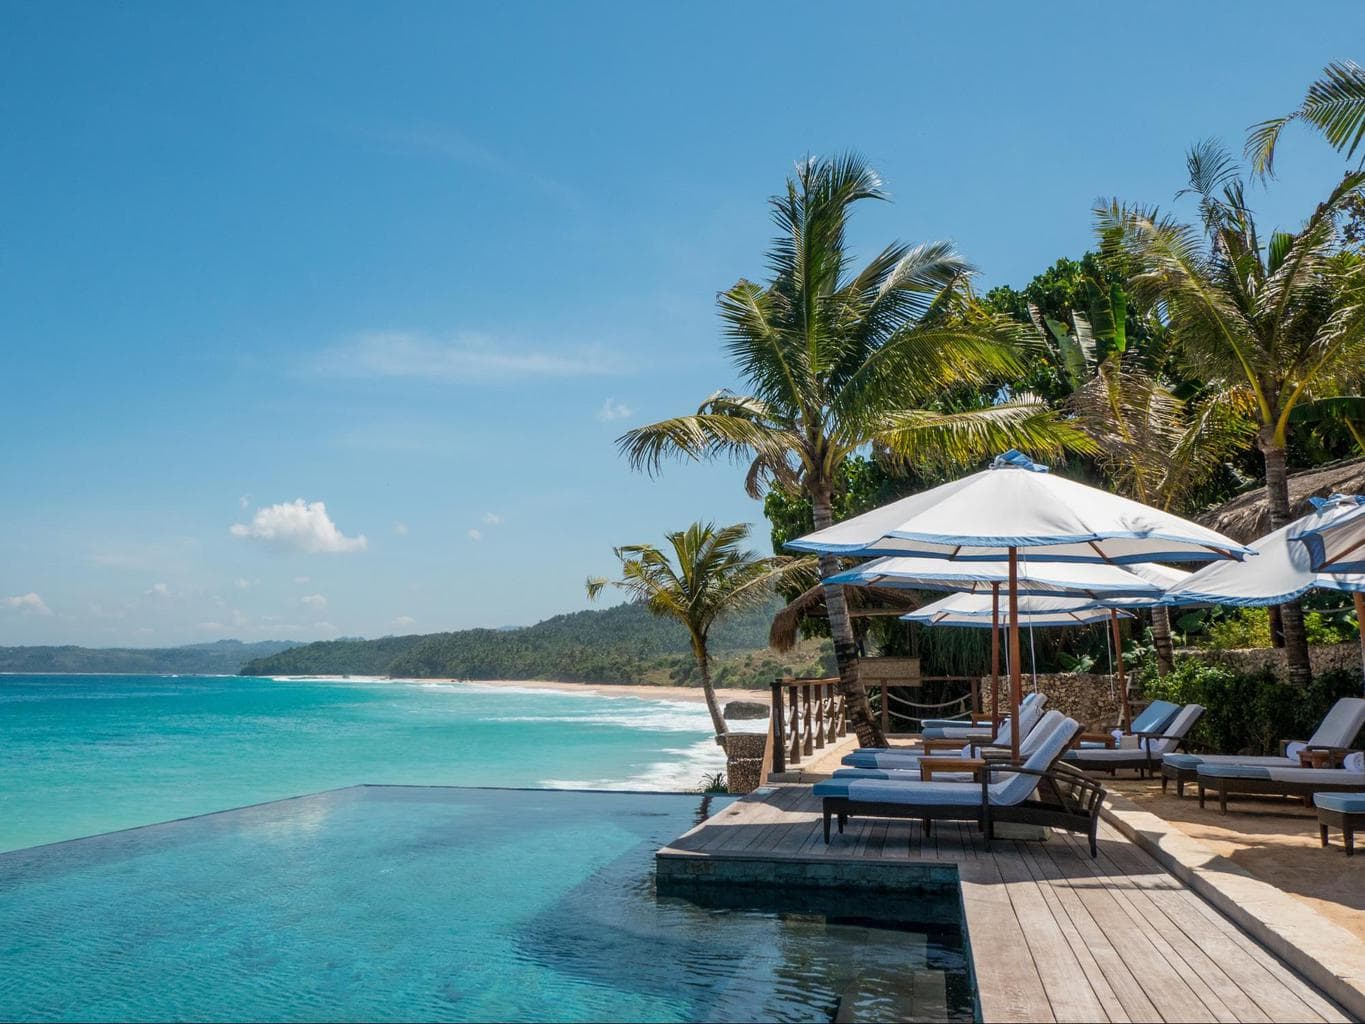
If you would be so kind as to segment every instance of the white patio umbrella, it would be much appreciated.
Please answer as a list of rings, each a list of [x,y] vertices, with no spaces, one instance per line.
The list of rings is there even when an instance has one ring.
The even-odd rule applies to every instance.
[[[1336,494],[1325,500],[1312,499],[1317,511],[1291,524],[1290,537],[1305,546],[1309,554],[1311,569],[1323,573],[1365,573],[1365,495],[1346,495]]]
[[[1021,548],[1031,561],[1096,562],[1115,564],[1241,558],[1248,550],[1221,534],[1131,500],[1055,476],[1015,450],[998,457],[987,470],[898,501],[788,543],[797,550],[868,556],[909,554],[965,561],[1007,561],[1009,572],[1011,704],[1016,713],[1022,696],[1019,666],[1018,567]],[[1018,758],[1017,737],[1011,755]]]
[[[1001,704],[999,690],[1000,653],[999,636],[999,591],[1009,580],[1009,562],[950,561],[943,558],[907,556],[885,556],[827,578],[826,582],[845,585],[955,591],[990,595],[990,623],[963,623],[969,625],[988,625],[992,628],[991,673],[992,717],[998,721]],[[1040,562],[1024,557],[1017,570],[1019,597],[1068,595],[1093,600],[1112,599],[1114,607],[1130,603],[1149,605],[1159,601],[1167,586],[1186,573],[1161,566],[1138,564],[1126,567],[1092,562]],[[1098,618],[1111,617],[1115,645],[1119,644],[1118,617],[1103,613]],[[1123,718],[1128,721],[1126,682],[1123,693]],[[1119,650],[1118,677],[1123,682],[1122,654]],[[913,622],[925,622],[913,615],[904,617]],[[1074,619],[1054,624],[1075,624]],[[1092,611],[1098,604],[1087,605]]]
[[[1311,499],[1326,521],[1318,523],[1306,523],[1291,531],[1291,540],[1300,542],[1308,549],[1311,567],[1322,575],[1337,578],[1354,578],[1353,574],[1365,574],[1365,496],[1333,494],[1328,500]],[[1365,595],[1359,587],[1352,586],[1355,611],[1361,640],[1362,660],[1365,665]]]
[[[1240,563],[1214,563],[1198,571],[1169,589],[1163,602],[1175,605],[1215,604],[1250,607],[1279,605],[1294,600],[1314,588],[1352,592],[1361,633],[1362,653],[1365,659],[1365,564],[1356,572],[1345,571],[1350,562],[1339,558],[1333,571],[1314,571],[1315,558],[1322,565],[1323,555],[1334,551],[1348,555],[1348,549],[1338,541],[1356,522],[1365,523],[1365,507],[1352,498],[1337,496],[1327,500],[1314,500],[1315,511],[1253,542],[1250,547],[1259,556]]]
[[[1020,625],[1039,628],[1087,625],[1108,621],[1112,610],[1098,605],[1088,598],[1057,596],[1020,596],[1017,603]],[[990,595],[955,593],[899,617],[903,620],[929,625],[942,625],[981,628],[991,628],[993,617],[992,601]],[[1131,613],[1114,611],[1120,617],[1133,618]]]

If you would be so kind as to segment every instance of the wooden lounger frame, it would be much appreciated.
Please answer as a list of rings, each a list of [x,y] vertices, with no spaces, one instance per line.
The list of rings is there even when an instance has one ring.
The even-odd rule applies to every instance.
[[[1247,778],[1216,776],[1196,776],[1200,807],[1205,808],[1206,791],[1212,789],[1218,794],[1219,812],[1226,815],[1228,796],[1233,795],[1275,795],[1301,798],[1305,805],[1311,805],[1313,793],[1322,792],[1360,792],[1361,782],[1335,782],[1326,780],[1319,782],[1303,782],[1265,778]]]
[[[1174,781],[1177,788],[1177,796],[1183,798],[1185,785],[1189,783],[1197,783],[1199,765],[1187,766],[1168,764],[1163,760],[1161,767],[1162,790],[1165,794],[1169,782]],[[1325,745],[1305,746],[1305,750],[1322,751],[1330,751],[1333,755],[1334,766],[1340,764],[1345,755],[1354,752],[1351,748],[1334,747]],[[1282,741],[1281,750],[1286,749],[1290,741]],[[1291,763],[1283,767],[1298,767]]]
[[[1100,806],[1105,795],[1104,788],[1072,765],[1054,762],[1048,769],[1040,770],[1007,764],[991,764],[982,771],[980,801],[969,804],[917,804],[854,800],[848,797],[828,796],[823,799],[824,840],[828,844],[831,837],[831,820],[837,822],[838,833],[842,833],[851,816],[918,819],[928,835],[934,820],[973,821],[984,831],[988,842],[994,839],[994,824],[1013,823],[1056,827],[1088,836],[1091,857],[1097,856],[1097,835]],[[1001,773],[1027,774],[1038,778],[1038,786],[1031,798],[1015,805],[992,805],[989,798],[989,786],[992,776]]]
[[[1121,769],[1137,769],[1141,778],[1146,778],[1149,772],[1155,777],[1159,768],[1164,769],[1163,754],[1153,755],[1151,749],[1152,742],[1164,740],[1174,741],[1174,752],[1179,750],[1185,742],[1189,732],[1204,713],[1202,708],[1191,720],[1185,736],[1179,736],[1167,734],[1142,732],[1134,734],[1139,737],[1141,748],[1145,750],[1147,755],[1144,763],[1136,763],[1131,759],[1125,759],[1115,756],[1111,761],[1101,757],[1093,757],[1062,762],[1089,771],[1107,771],[1112,775]],[[1099,753],[1099,748],[1090,748],[1091,752]],[[1163,774],[1163,790],[1166,781]]]

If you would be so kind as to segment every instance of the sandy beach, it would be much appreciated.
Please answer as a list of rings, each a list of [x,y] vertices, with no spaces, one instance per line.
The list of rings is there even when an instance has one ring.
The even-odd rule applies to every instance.
[[[689,687],[623,684],[566,682],[539,680],[467,680],[448,678],[397,678],[352,675],[348,676],[281,676],[276,678],[295,680],[354,682],[436,683],[485,687],[500,687],[581,693],[602,696],[627,696],[648,699],[684,701],[704,703],[704,696],[700,687]],[[765,690],[719,688],[716,692],[721,704],[733,700],[759,701],[768,704],[771,694]]]

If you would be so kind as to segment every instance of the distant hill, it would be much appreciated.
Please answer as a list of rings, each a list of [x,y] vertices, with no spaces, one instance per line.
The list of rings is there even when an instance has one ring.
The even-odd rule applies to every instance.
[[[240,671],[245,675],[383,675],[418,678],[505,679],[546,679],[593,682],[698,684],[687,635],[680,625],[654,616],[638,604],[624,604],[610,608],[559,615],[530,626],[513,629],[476,629],[436,634],[386,637],[374,640],[340,640],[308,644],[249,662]],[[767,608],[719,623],[711,635],[712,652],[717,655],[717,683],[730,686],[763,685],[788,666],[801,675],[816,671],[814,648],[794,652],[784,660],[767,649],[767,634],[774,608]]]
[[[248,661],[277,654],[299,644],[295,641],[266,641],[251,643],[231,639],[169,648],[88,648],[70,645],[50,646],[0,647],[0,672],[26,673],[192,674],[237,674]]]

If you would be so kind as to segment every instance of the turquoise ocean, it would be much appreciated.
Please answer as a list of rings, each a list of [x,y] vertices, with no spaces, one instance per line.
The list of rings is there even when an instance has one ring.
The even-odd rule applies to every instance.
[[[653,790],[695,790],[706,773],[723,770],[723,755],[713,742],[705,707],[696,703],[544,690],[419,681],[375,682],[223,677],[0,675],[0,852],[362,783]]]

